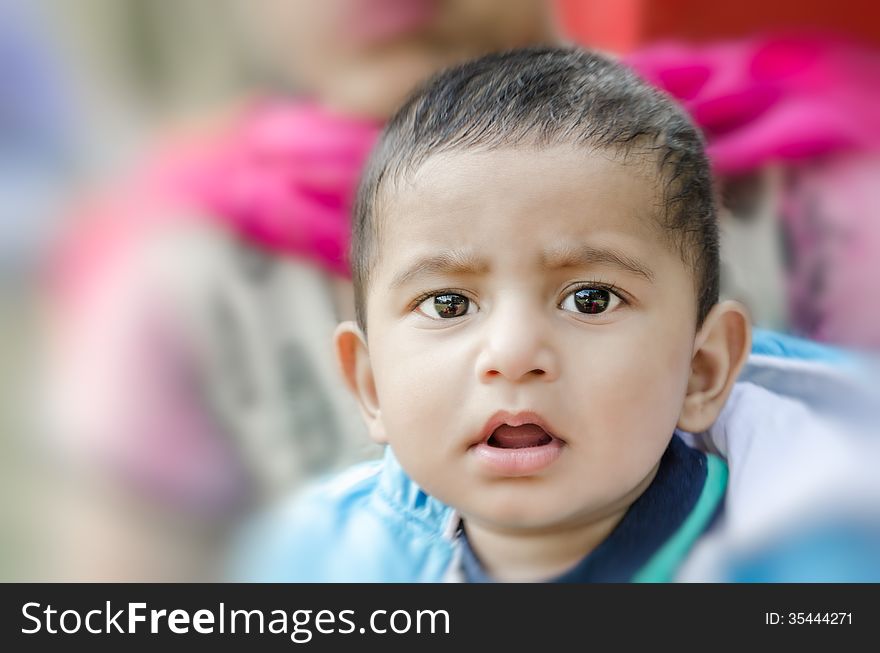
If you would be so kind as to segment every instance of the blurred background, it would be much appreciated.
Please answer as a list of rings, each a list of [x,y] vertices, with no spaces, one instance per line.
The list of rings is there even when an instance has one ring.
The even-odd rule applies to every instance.
[[[525,45],[574,41],[620,56],[650,81],[679,98],[705,132],[724,204],[724,295],[747,302],[757,325],[870,354],[880,349],[880,7],[867,1],[745,0],[732,4],[663,0],[0,0],[0,430],[0,580],[191,580],[219,578],[225,544],[244,519],[309,478],[376,455],[336,375],[329,341],[334,325],[353,311],[345,257],[349,212],[361,166],[384,121],[415,85],[444,67],[487,52]]]

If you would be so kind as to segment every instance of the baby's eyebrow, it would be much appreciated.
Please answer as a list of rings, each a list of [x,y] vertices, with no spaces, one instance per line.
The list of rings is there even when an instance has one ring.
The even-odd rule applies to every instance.
[[[616,249],[586,245],[564,246],[544,251],[541,257],[541,265],[546,269],[556,269],[570,267],[583,267],[598,264],[609,265],[635,274],[643,277],[651,283],[654,279],[653,273],[646,265]]]
[[[641,276],[653,283],[654,275],[649,268],[637,260],[613,248],[582,245],[580,246],[565,246],[546,250],[541,254],[540,263],[544,269],[557,269],[569,267],[583,267],[599,264],[609,265]],[[424,275],[439,274],[484,274],[491,268],[487,261],[465,251],[451,250],[434,255],[422,258],[395,275],[390,284],[390,289],[398,289],[414,279]]]
[[[452,250],[420,259],[394,276],[390,284],[391,289],[400,288],[415,278],[425,275],[436,274],[483,274],[488,271],[489,265],[485,260],[463,251],[457,250]]]

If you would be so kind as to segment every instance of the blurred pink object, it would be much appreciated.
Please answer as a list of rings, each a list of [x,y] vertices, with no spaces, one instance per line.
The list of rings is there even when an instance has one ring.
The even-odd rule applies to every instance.
[[[709,155],[716,171],[722,174],[747,172],[772,161],[795,161],[848,149],[880,150],[880,54],[874,50],[838,39],[807,36],[779,36],[700,46],[671,43],[647,48],[627,57],[628,63],[646,79],[679,99],[707,135]]]
[[[791,174],[782,209],[791,248],[789,287],[792,323],[797,330],[817,340],[880,351],[880,188],[880,157],[875,153],[853,153],[829,158],[799,167]]]
[[[154,247],[171,241],[190,248],[189,256],[198,258],[206,245],[189,237],[193,224],[229,234],[272,255],[309,261],[334,274],[347,276],[351,210],[361,170],[379,131],[380,124],[341,117],[309,103],[253,106],[211,139],[172,140],[126,183],[76,216],[50,263],[49,278],[53,328],[57,347],[53,370],[64,417],[58,429],[66,456],[81,457],[89,464],[107,468],[131,485],[172,506],[192,508],[206,514],[223,514],[246,499],[250,480],[241,452],[245,448],[225,426],[208,396],[208,386],[221,384],[222,379],[210,378],[205,342],[194,334],[194,314],[217,299],[210,292],[237,293],[235,288],[206,288],[193,306],[174,303],[170,286],[189,287],[194,280],[173,277],[189,270],[162,270],[156,279],[145,267]],[[216,284],[228,284],[232,274],[216,278]],[[274,346],[268,333],[264,347]]]
[[[161,149],[130,183],[123,185],[124,190],[87,209],[81,219],[72,223],[72,231],[62,244],[53,263],[52,282],[64,295],[77,294],[103,271],[114,257],[122,255],[154,229],[181,219],[207,220],[271,252],[308,259],[339,275],[349,275],[347,252],[350,240],[350,213],[362,168],[381,127],[379,122],[353,119],[329,112],[311,103],[265,104],[248,110],[232,127],[213,140],[177,141]]]
[[[704,46],[669,44],[649,48],[629,57],[628,62],[644,77],[680,100],[704,131],[713,168],[722,176],[751,172],[772,164],[784,164],[788,182],[777,202],[788,239],[788,296],[790,330],[814,339],[849,346],[880,350],[880,212],[877,176],[880,165],[880,51],[834,38],[800,36],[796,37],[768,37]]]

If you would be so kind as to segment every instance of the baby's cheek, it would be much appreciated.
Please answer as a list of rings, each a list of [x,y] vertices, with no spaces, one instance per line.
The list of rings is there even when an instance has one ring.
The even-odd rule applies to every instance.
[[[389,438],[399,448],[419,448],[424,441],[439,442],[438,438],[454,416],[451,407],[460,406],[461,402],[449,391],[455,387],[455,370],[445,367],[431,356],[410,354],[412,355],[390,356],[391,364],[384,366],[377,376],[377,392],[380,408]]]
[[[678,420],[686,390],[690,367],[690,343],[686,338],[665,337],[661,330],[652,338],[646,338],[633,352],[631,363],[617,381],[616,413],[631,424],[631,431],[635,434],[657,433],[659,438],[671,434]]]

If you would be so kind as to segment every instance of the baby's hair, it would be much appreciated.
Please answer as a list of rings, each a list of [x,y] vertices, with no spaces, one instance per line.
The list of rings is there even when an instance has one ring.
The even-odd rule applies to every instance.
[[[695,281],[698,327],[718,298],[719,276],[718,229],[711,175],[702,137],[684,111],[664,94],[647,84],[624,66],[598,54],[575,48],[529,48],[484,57],[441,73],[412,95],[387,125],[364,173],[355,207],[351,258],[358,325],[366,332],[366,295],[379,246],[380,226],[377,216],[385,192],[435,154],[452,151],[489,150],[505,147],[540,148],[566,144],[628,155],[639,152],[655,160],[663,197],[658,216],[671,244],[677,246],[683,261],[692,269]]]

